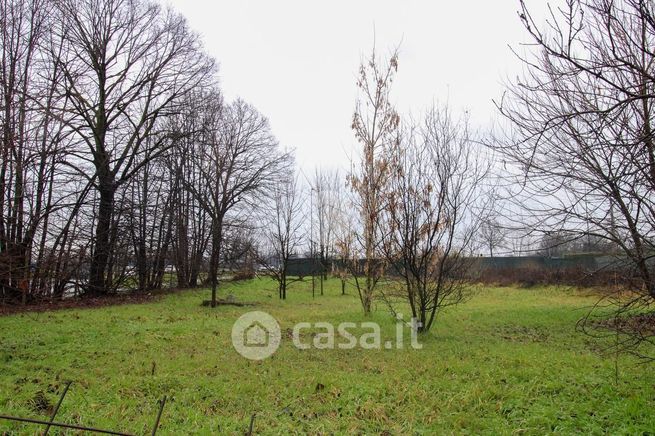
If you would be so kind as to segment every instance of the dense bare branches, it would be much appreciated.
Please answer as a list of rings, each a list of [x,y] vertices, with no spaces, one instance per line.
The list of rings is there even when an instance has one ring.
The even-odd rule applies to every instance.
[[[1,2],[0,125],[2,132],[0,151],[0,284],[3,302],[42,297],[60,298],[76,294],[102,294],[133,289],[161,288],[166,273],[175,265],[178,286],[195,286],[209,268],[214,282],[219,263],[229,261],[220,255],[222,240],[230,238],[230,257],[238,251],[238,237],[260,199],[275,183],[289,155],[280,152],[265,118],[242,100],[225,106],[213,78],[216,63],[203,52],[199,37],[189,30],[183,17],[148,0],[5,0]]]
[[[494,250],[504,247],[507,241],[506,231],[498,219],[494,217],[487,217],[480,222],[479,234],[480,242],[483,244],[484,248],[488,249],[490,257],[494,257]]]
[[[312,243],[318,242],[318,255],[320,275],[320,294],[324,295],[324,282],[327,278],[328,260],[334,255],[334,240],[336,229],[339,219],[340,209],[340,185],[342,182],[337,171],[330,171],[317,169],[315,173],[311,188],[315,197],[312,214],[316,215],[317,233],[317,241],[313,241]]]
[[[265,195],[273,193],[276,185],[290,169],[290,155],[279,150],[278,144],[271,132],[268,121],[255,108],[240,99],[221,108],[214,107],[204,113],[203,129],[201,143],[192,156],[198,176],[198,184],[185,183],[185,188],[191,192],[200,206],[209,216],[211,231],[211,248],[209,262],[209,281],[212,286],[212,305],[216,304],[218,266],[226,222],[232,218],[230,225],[237,226],[248,216],[246,208],[256,208]],[[229,214],[238,210],[242,212],[241,217],[230,217]]]
[[[64,120],[81,143],[75,159],[67,163],[82,176],[95,175],[93,184],[99,195],[99,199],[88,290],[92,293],[106,293],[117,285],[107,271],[112,248],[111,242],[112,224],[117,190],[145,165],[163,152],[166,136],[155,130],[159,118],[175,112],[185,95],[206,81],[213,70],[213,62],[203,54],[197,35],[189,31],[183,18],[148,1],[124,0],[100,0],[66,1],[56,2],[60,23],[54,33],[62,42],[63,50],[54,54],[57,65],[63,73],[60,92],[68,97],[68,115]]]
[[[37,293],[47,284],[41,280],[46,269],[50,278],[59,277],[61,268],[48,261],[52,256],[46,245],[49,229],[54,226],[54,213],[71,199],[64,194],[65,190],[53,193],[62,183],[53,176],[62,157],[65,141],[62,137],[62,124],[56,120],[54,106],[63,99],[55,93],[55,86],[61,74],[44,53],[43,47],[49,40],[47,30],[52,23],[47,2],[38,0],[18,0],[0,2],[0,50],[1,54],[0,77],[1,94],[0,113],[1,138],[0,149],[0,284],[3,298],[26,300],[28,292]],[[33,256],[42,262],[32,268]]]
[[[510,162],[516,164],[515,180],[521,183],[509,194],[528,211],[517,218],[530,228],[546,232],[563,232],[575,239],[587,237],[601,238],[620,248],[622,256],[618,259],[632,270],[626,275],[632,280],[634,289],[652,301],[655,296],[655,276],[652,259],[655,248],[655,150],[652,131],[654,78],[653,49],[655,41],[654,5],[651,1],[632,0],[588,2],[569,0],[561,7],[553,7],[547,28],[542,30],[535,22],[526,6],[522,4],[521,17],[537,48],[525,58],[526,76],[509,86],[507,95],[498,105],[513,129],[496,148]]]
[[[288,272],[289,262],[292,256],[297,253],[302,241],[303,235],[302,231],[303,225],[303,211],[304,205],[297,177],[281,181],[273,187],[272,202],[269,209],[264,210],[267,216],[264,220],[264,234],[265,242],[262,250],[260,261],[267,271],[278,283],[279,299],[286,299],[287,287],[289,283]]]
[[[487,171],[487,165],[476,155],[466,118],[454,119],[447,107],[431,109],[420,126],[404,125],[395,146],[389,149],[389,160],[390,175],[385,189],[384,232],[384,252],[391,269],[401,277],[405,296],[411,308],[413,317],[418,320],[419,331],[426,331],[430,329],[440,309],[461,302],[470,288],[465,278],[478,221],[475,213],[483,204],[479,186]]]

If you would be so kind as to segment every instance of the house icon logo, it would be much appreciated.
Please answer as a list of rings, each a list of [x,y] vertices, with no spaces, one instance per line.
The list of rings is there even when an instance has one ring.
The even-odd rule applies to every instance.
[[[232,328],[232,342],[236,351],[243,356],[251,360],[262,360],[271,356],[276,351],[280,344],[281,338],[281,333],[279,324],[270,314],[259,311],[252,311],[241,316],[234,324]]]
[[[244,332],[243,344],[247,347],[266,347],[270,340],[270,334],[266,328],[260,322],[256,321],[248,327],[246,329]]]

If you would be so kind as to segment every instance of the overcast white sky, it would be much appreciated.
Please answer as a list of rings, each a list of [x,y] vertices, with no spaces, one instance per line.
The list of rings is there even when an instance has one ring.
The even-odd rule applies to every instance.
[[[476,124],[483,128],[495,114],[491,100],[502,95],[502,82],[509,76],[516,76],[520,67],[507,45],[515,47],[527,39],[517,16],[518,0],[474,0],[462,1],[414,0],[338,0],[324,1],[294,0],[164,0],[188,18],[191,27],[202,35],[208,52],[220,62],[219,76],[223,92],[228,100],[239,96],[253,104],[269,118],[274,132],[282,146],[296,149],[297,161],[306,173],[319,166],[348,168],[355,142],[350,125],[356,95],[355,76],[361,57],[371,49],[375,32],[377,49],[386,51],[401,42],[398,77],[394,85],[394,98],[400,111],[417,113],[435,101],[449,101],[454,108],[469,109]],[[546,2],[534,1],[542,10]]]

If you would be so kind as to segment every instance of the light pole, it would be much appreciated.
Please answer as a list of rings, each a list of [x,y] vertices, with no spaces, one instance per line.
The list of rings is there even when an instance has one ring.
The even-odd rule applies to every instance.
[[[314,256],[315,256],[314,252],[313,229],[313,196],[314,188],[310,185],[310,255],[311,261],[312,283],[312,297],[315,298],[315,261]]]
[[[300,172],[303,176],[310,187],[310,251],[310,260],[312,279],[312,297],[315,298],[315,260],[313,234],[313,196],[314,188],[311,181],[300,167]]]

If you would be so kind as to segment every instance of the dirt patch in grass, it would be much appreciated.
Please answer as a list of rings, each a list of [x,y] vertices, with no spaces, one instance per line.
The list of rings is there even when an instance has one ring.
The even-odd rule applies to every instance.
[[[37,391],[33,398],[29,400],[29,405],[30,409],[36,413],[48,413],[48,414],[52,413],[53,406],[43,391]]]
[[[638,314],[629,316],[610,318],[596,322],[598,327],[614,330],[618,330],[619,332],[631,334],[638,334],[644,336],[655,336],[655,312],[650,312],[648,313]]]
[[[215,303],[217,307],[218,306],[224,305],[242,307],[249,306],[253,306],[256,304],[252,303],[242,302],[234,300],[218,299],[217,299]],[[200,304],[204,307],[211,307],[213,301],[209,300],[202,300],[204,301]]]
[[[39,301],[23,305],[8,304],[4,305],[0,304],[0,316],[28,312],[45,312],[65,309],[88,308],[92,308],[128,304],[140,304],[155,301],[171,291],[158,291],[154,292],[125,295],[117,295],[98,297],[83,297],[69,298],[64,300],[46,301]]]

